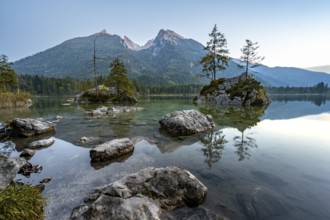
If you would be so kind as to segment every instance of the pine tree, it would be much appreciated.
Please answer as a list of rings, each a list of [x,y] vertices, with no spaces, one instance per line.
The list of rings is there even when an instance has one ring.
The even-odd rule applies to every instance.
[[[208,54],[203,57],[200,62],[201,65],[202,63],[203,68],[203,72],[207,73],[206,74],[206,77],[216,80],[216,75],[217,71],[220,71],[225,70],[228,65],[229,58],[228,53],[229,55],[229,52],[227,48],[227,41],[223,33],[218,32],[217,27],[215,24],[214,27],[212,31],[209,35],[211,39],[207,42],[207,46],[204,49],[208,51]]]
[[[117,58],[111,63],[110,68],[110,72],[106,82],[106,85],[115,87],[118,96],[121,92],[125,92],[133,96],[135,96],[135,89],[132,81],[129,80],[127,76],[127,70],[122,62]]]
[[[8,91],[9,89],[17,86],[17,78],[16,74],[12,68],[11,69],[11,64],[12,63],[8,62],[8,57],[5,55],[1,55],[0,58],[0,91]]]
[[[242,59],[246,64],[245,69],[245,73],[246,79],[248,76],[248,72],[249,66],[254,64],[255,65],[259,63],[264,60],[264,57],[258,56],[258,53],[255,51],[259,48],[258,43],[258,42],[253,43],[252,41],[247,39],[246,42],[246,46],[245,44],[241,50],[241,51],[243,54],[240,59]]]

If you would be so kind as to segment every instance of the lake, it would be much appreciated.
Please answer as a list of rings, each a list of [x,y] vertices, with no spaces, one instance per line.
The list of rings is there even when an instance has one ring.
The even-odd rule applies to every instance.
[[[147,167],[177,166],[188,170],[209,188],[205,203],[200,207],[174,210],[174,214],[179,219],[193,219],[186,217],[194,215],[194,219],[244,219],[330,219],[330,98],[315,96],[272,96],[273,101],[266,109],[257,107],[239,108],[215,106],[194,106],[190,98],[180,97],[152,97],[142,99],[138,105],[145,108],[143,112],[129,113],[114,116],[94,117],[84,117],[84,112],[98,107],[98,105],[80,106],[72,105],[64,107],[65,98],[37,98],[31,108],[12,111],[0,111],[0,121],[5,121],[15,117],[41,117],[47,120],[53,120],[57,114],[64,117],[56,123],[55,143],[51,146],[37,151],[30,161],[34,165],[39,164],[43,166],[42,172],[26,177],[18,175],[16,179],[36,185],[42,179],[51,176],[52,180],[47,184],[43,193],[47,198],[46,214],[48,219],[68,219],[73,208],[79,205],[91,190],[117,180],[126,175]],[[170,137],[160,129],[158,121],[163,115],[172,111],[185,109],[197,109],[204,113],[211,114],[216,122],[214,131],[191,137]],[[90,164],[89,150],[92,146],[79,146],[78,141],[82,136],[97,137],[100,143],[105,141],[123,137],[133,138],[136,143],[134,153],[126,158],[110,163]],[[22,143],[5,142],[0,144],[0,149],[3,154],[17,156],[24,147]]]

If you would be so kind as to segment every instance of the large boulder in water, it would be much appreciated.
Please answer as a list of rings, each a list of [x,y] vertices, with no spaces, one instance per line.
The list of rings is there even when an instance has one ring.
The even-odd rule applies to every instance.
[[[163,212],[169,211],[181,206],[196,206],[202,203],[207,193],[207,188],[194,176],[189,172],[183,169],[175,167],[167,167],[165,168],[147,168],[133,174],[127,176],[109,185],[95,190],[85,199],[85,203],[75,208],[72,213],[70,219],[80,220],[89,219],[130,219],[128,220],[142,219],[149,220],[160,219]]]
[[[124,155],[130,153],[134,150],[134,147],[132,141],[128,138],[123,138],[119,139],[116,139],[96,146],[90,150],[90,155],[92,162],[99,162],[111,160]]]
[[[54,133],[55,131],[55,124],[49,122],[45,122],[40,120],[28,118],[23,119],[21,118],[14,118],[10,124],[10,128],[11,127],[13,131],[12,135],[18,137],[22,136],[25,137],[30,137],[43,134],[50,133]]]
[[[190,135],[208,130],[213,128],[214,126],[214,122],[211,116],[210,115],[206,115],[202,113],[197,110],[184,110],[182,111],[177,111],[170,113],[167,114],[160,119],[159,122],[162,128],[163,128],[169,133],[174,136],[186,135]]]

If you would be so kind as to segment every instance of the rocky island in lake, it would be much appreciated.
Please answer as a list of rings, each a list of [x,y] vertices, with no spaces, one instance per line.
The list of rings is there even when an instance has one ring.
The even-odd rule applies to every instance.
[[[206,103],[223,105],[246,106],[260,106],[264,105],[267,106],[271,101],[269,97],[266,92],[265,88],[260,84],[260,82],[249,76],[247,78],[244,72],[242,75],[230,78],[220,78],[216,80],[212,80],[210,84],[203,87],[201,91],[200,90],[200,95],[195,97],[193,101],[197,104],[204,104]]]

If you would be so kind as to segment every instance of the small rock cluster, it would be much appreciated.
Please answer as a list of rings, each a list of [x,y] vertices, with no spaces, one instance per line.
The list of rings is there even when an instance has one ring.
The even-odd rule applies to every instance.
[[[121,107],[106,107],[102,106],[94,110],[85,112],[85,115],[88,116],[95,116],[110,115],[114,115],[122,113],[135,112],[143,111],[145,109],[141,107],[138,107],[125,106]]]

